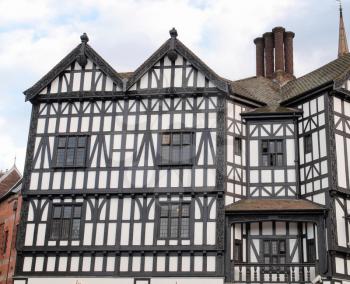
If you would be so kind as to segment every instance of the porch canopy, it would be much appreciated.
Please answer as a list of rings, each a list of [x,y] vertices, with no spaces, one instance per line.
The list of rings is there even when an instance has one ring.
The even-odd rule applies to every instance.
[[[248,223],[260,221],[281,221],[304,222],[311,222],[317,224],[318,238],[318,243],[322,244],[326,244],[325,233],[325,214],[327,213],[327,209],[320,205],[304,199],[280,199],[264,198],[252,199],[243,199],[237,202],[230,204],[225,207],[226,223],[227,228],[229,228],[235,223]],[[323,245],[318,246],[319,265],[321,275],[327,271],[326,252]],[[230,230],[227,230],[227,240],[231,239],[230,234]],[[226,243],[230,251],[230,243],[228,240]]]

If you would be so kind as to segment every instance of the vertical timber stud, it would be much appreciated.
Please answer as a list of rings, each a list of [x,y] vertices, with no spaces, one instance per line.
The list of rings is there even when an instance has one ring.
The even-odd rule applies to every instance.
[[[225,124],[225,100],[222,94],[218,96],[217,111],[217,159],[216,182],[216,187],[218,191],[217,202],[217,230],[216,241],[218,253],[217,268],[218,266],[217,273],[219,275],[224,276],[224,260],[223,253],[225,246],[225,235],[224,237],[225,229],[225,209],[224,205],[225,175]]]
[[[333,250],[337,241],[337,232],[335,224],[336,224],[335,194],[335,191],[337,187],[337,172],[336,149],[335,137],[334,124],[334,98],[332,93],[328,92],[328,94],[324,96],[325,98],[326,121],[328,122],[328,127],[326,127],[326,135],[330,138],[326,140],[328,152],[328,166],[329,170],[328,174],[329,182],[329,186],[328,197],[326,194],[326,205],[329,211],[326,220],[326,224],[329,229],[328,232],[329,236],[327,237],[328,241],[328,250],[331,251]],[[329,266],[331,262],[332,263],[330,254],[328,254],[328,273],[333,273],[331,267]]]
[[[24,171],[23,175],[22,190],[21,188],[23,198],[22,202],[19,230],[16,238],[17,258],[15,269],[15,274],[18,274],[22,269],[21,261],[22,257],[21,252],[23,248],[25,237],[25,224],[24,220],[27,220],[27,216],[29,207],[29,202],[26,196],[26,193],[29,188],[30,182],[31,171],[33,166],[33,162],[35,142],[35,137],[37,128],[37,124],[39,115],[39,108],[40,104],[37,102],[33,102],[30,122],[29,133],[28,137],[27,148]]]

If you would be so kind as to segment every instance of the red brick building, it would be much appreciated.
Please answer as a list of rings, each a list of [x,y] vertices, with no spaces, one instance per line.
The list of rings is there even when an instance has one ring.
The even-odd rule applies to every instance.
[[[15,165],[10,170],[0,173],[0,284],[13,284],[12,278],[14,271],[16,259],[16,236],[17,228],[20,218],[20,210],[22,202],[21,193],[21,187],[22,177]]]

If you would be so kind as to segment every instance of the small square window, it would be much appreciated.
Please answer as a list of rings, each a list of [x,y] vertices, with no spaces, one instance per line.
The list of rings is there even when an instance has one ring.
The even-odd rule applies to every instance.
[[[87,142],[87,136],[59,136],[58,138],[55,155],[56,159],[56,167],[84,167],[86,162]]]
[[[161,138],[162,144],[160,148],[159,159],[159,164],[163,166],[191,165],[193,162],[193,151],[194,149],[192,135],[194,134],[187,132],[176,132],[174,133],[162,133]]]

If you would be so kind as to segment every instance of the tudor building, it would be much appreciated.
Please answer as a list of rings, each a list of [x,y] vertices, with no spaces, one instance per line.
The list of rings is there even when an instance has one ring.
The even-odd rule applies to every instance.
[[[175,28],[170,31],[170,38],[134,72],[118,73],[89,45],[86,33],[81,38],[81,43],[36,84],[25,92],[26,99],[33,105],[23,186],[22,220],[18,240],[18,253],[15,284],[68,283],[160,283],[309,283],[315,278],[327,283],[339,283],[350,279],[350,99],[349,95],[350,57],[348,53],[342,15],[340,16],[339,58],[300,78],[295,78],[293,72],[293,33],[278,27],[256,39],[257,73],[255,77],[234,81],[220,77],[187,48],[178,38]]]

